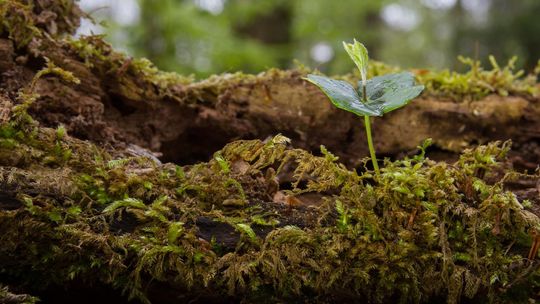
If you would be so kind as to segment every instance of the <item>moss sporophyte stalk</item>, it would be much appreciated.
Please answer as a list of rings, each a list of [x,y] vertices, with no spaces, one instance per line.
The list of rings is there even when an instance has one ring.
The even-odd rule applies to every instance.
[[[343,42],[343,45],[348,54],[360,71],[361,80],[358,84],[358,89],[356,89],[348,82],[312,74],[307,75],[304,79],[318,86],[327,96],[334,105],[339,108],[355,114],[364,117],[364,121],[368,146],[374,169],[377,175],[380,174],[372,138],[370,116],[381,116],[396,109],[403,107],[420,94],[424,90],[424,85],[415,85],[414,76],[407,72],[378,76],[367,80],[367,72],[369,59],[367,50],[363,44],[355,40],[352,44]]]

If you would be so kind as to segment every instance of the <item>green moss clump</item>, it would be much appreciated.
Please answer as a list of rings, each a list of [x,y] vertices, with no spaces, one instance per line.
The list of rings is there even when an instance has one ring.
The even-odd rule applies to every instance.
[[[17,47],[25,47],[31,41],[34,36],[41,36],[41,32],[34,24],[33,16],[31,12],[32,8],[32,4],[24,4],[18,1],[2,1],[0,4],[0,35],[7,34],[10,40],[14,41]]]
[[[0,35],[6,35],[10,40],[14,41],[16,48],[22,48],[27,47],[32,40],[40,40],[60,36],[67,33],[73,34],[78,27],[82,16],[86,16],[73,1],[38,1],[32,0],[28,1],[10,0],[4,0],[0,2]],[[42,18],[46,14],[50,18]]]
[[[30,167],[18,164],[0,168],[0,183],[4,189],[16,189],[20,207],[10,211],[0,211],[0,274],[34,291],[36,281],[62,285],[74,280],[99,282],[124,291],[130,296],[149,301],[147,291],[157,284],[164,284],[192,295],[208,292],[253,300],[264,298],[267,302],[315,299],[321,300],[365,298],[372,302],[402,301],[407,302],[426,302],[439,297],[453,303],[464,297],[479,300],[494,300],[518,293],[523,301],[534,295],[538,276],[538,262],[527,259],[533,235],[540,227],[540,219],[521,204],[512,193],[504,190],[504,183],[512,175],[500,176],[502,161],[509,148],[508,144],[494,143],[467,151],[453,164],[435,162],[420,156],[393,162],[387,160],[380,176],[348,170],[324,147],[320,158],[302,150],[287,148],[288,139],[280,135],[268,141],[240,141],[229,144],[209,162],[185,167],[159,164],[145,157],[114,157],[89,144],[71,138],[60,130],[38,128],[34,141],[18,143],[11,151],[24,155]],[[268,191],[270,181],[284,174],[292,177],[291,188],[281,191],[301,202],[304,194],[318,196],[315,206],[294,205],[273,201]],[[73,153],[67,162],[69,169],[42,161],[59,140]],[[223,228],[209,231],[204,222]],[[230,230],[229,237],[222,236],[221,229]],[[229,204],[234,198],[243,204]]]
[[[526,76],[523,70],[515,71],[515,64],[518,57],[512,57],[504,67],[499,66],[494,57],[490,55],[489,60],[492,66],[491,70],[485,69],[481,66],[480,61],[474,60],[470,58],[459,57],[460,61],[469,67],[469,71],[462,73],[452,72],[448,70],[436,71],[417,71],[417,78],[419,82],[425,85],[429,93],[436,96],[447,96],[453,99],[458,100],[465,98],[476,100],[491,94],[496,94],[502,96],[514,95],[529,96],[534,97],[538,95],[537,77],[540,73],[540,60],[538,67],[531,73]]]
[[[524,209],[513,194],[504,190],[502,182],[490,183],[485,181],[496,177],[500,160],[508,150],[508,146],[495,143],[465,152],[456,164],[437,163],[420,157],[413,159],[386,163],[380,179],[368,174],[358,175],[333,163],[331,157],[319,158],[308,157],[302,151],[286,150],[284,158],[296,158],[298,165],[295,170],[295,178],[309,178],[305,187],[297,188],[298,179],[291,193],[337,191],[337,194],[326,198],[328,214],[318,220],[324,223],[336,222],[332,228],[324,225],[310,229],[291,227],[281,227],[273,230],[266,238],[262,250],[250,256],[232,257],[229,286],[231,294],[254,287],[241,282],[254,282],[263,285],[264,279],[272,278],[273,287],[283,292],[282,296],[305,293],[307,285],[318,295],[333,292],[348,294],[352,298],[361,296],[376,302],[397,299],[407,302],[425,301],[432,296],[446,294],[448,302],[456,302],[462,297],[487,297],[494,300],[497,293],[495,289],[509,289],[526,274],[530,274],[527,266],[536,264],[524,258],[532,240],[529,232],[539,229],[540,222],[537,216]],[[261,153],[257,160],[268,159],[267,155]],[[512,251],[519,242],[524,249]]]
[[[495,94],[501,96],[523,96],[527,98],[533,98],[539,95],[539,90],[537,80],[540,73],[540,59],[536,68],[528,74],[521,70],[515,71],[516,57],[511,58],[504,67],[501,67],[493,56],[489,57],[491,69],[485,69],[479,60],[460,56],[458,60],[469,68],[464,72],[451,71],[447,69],[441,70],[434,70],[418,69],[410,71],[416,76],[417,82],[425,86],[424,95],[447,98],[457,101],[468,100],[478,100],[491,94]],[[375,61],[371,62],[368,71],[370,77],[403,71],[399,67],[388,65],[384,63]],[[346,80],[352,83],[357,83],[360,75],[353,74],[337,77]]]
[[[33,304],[39,302],[39,299],[35,297],[28,295],[23,295],[11,293],[7,287],[0,285],[0,303],[19,304]]]

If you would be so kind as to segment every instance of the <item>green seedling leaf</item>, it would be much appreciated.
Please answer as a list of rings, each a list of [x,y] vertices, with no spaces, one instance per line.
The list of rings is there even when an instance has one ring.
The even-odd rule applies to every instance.
[[[345,81],[331,79],[323,76],[310,74],[304,79],[314,84],[322,90],[336,107],[342,109],[360,116],[380,116],[382,115],[381,111],[373,108],[362,102],[360,97],[352,85]]]
[[[369,149],[375,173],[380,174],[371,135],[371,124],[369,116],[379,116],[404,106],[421,93],[424,88],[422,85],[415,86],[413,75],[406,72],[381,76],[367,80],[368,52],[364,45],[355,40],[353,44],[342,42],[346,51],[360,71],[362,79],[358,86],[358,91],[350,84],[346,81],[336,80],[321,76],[310,74],[304,79],[314,84],[322,90],[336,107],[342,109],[360,116],[364,116],[364,121]]]
[[[372,78],[368,80],[366,85],[367,99],[366,103],[362,102],[361,93],[354,89],[351,84],[344,81],[336,80],[321,76],[309,74],[305,79],[319,87],[327,96],[334,105],[339,108],[360,116],[379,116],[404,106],[421,93],[424,88],[422,85],[414,86],[414,76],[407,72],[396,74],[391,74]]]
[[[414,76],[409,71],[396,74],[391,74],[375,77],[368,80],[366,84],[367,99],[367,105],[377,110],[381,115],[402,107],[406,105],[423,91],[424,87],[423,85],[415,86]],[[363,85],[359,82],[360,87]]]
[[[343,42],[343,46],[346,51],[358,68],[360,72],[362,80],[364,85],[366,84],[367,76],[368,61],[369,59],[367,50],[363,44],[355,40],[352,44],[350,43]]]

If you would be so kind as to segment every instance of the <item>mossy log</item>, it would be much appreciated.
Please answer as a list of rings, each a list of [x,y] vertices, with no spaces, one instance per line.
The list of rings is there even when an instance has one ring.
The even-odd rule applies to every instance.
[[[296,147],[314,151],[322,144],[339,156],[344,164],[356,166],[367,153],[364,130],[360,119],[352,114],[334,108],[319,90],[301,79],[305,71],[285,71],[273,70],[256,75],[232,74],[219,75],[197,82],[169,73],[160,72],[144,60],[131,58],[115,51],[98,37],[84,37],[79,40],[40,38],[30,30],[31,38],[0,39],[0,72],[4,94],[13,95],[32,80],[33,75],[43,67],[47,58],[79,79],[80,83],[63,83],[55,77],[38,79],[35,90],[40,96],[30,111],[44,126],[55,127],[61,122],[72,136],[101,143],[122,144],[134,144],[162,155],[162,160],[185,164],[208,160],[213,153],[231,140],[265,138],[280,133],[292,139]],[[506,71],[498,69],[486,74],[490,82],[480,82],[472,76],[456,80],[442,73],[438,82],[429,79],[423,82],[428,88],[425,94],[405,108],[373,121],[376,149],[381,156],[395,156],[410,153],[426,138],[433,137],[434,147],[443,155],[457,154],[465,148],[495,140],[513,139],[517,151],[524,149],[522,165],[532,170],[540,160],[540,149],[537,143],[540,127],[540,105],[536,80],[526,86]],[[74,30],[81,13],[71,5],[73,12],[66,17],[48,10],[34,12],[25,19],[43,21],[43,15],[49,16],[47,25],[34,24],[43,33],[59,35],[62,28],[68,33]],[[417,72],[420,81],[425,72]],[[16,28],[16,33],[30,31]],[[64,24],[64,19],[69,20],[70,27]],[[57,29],[54,33],[48,32],[49,28]]]
[[[539,297],[540,270],[537,255],[540,244],[539,176],[532,173],[539,161],[540,110],[536,81],[518,79],[508,69],[485,72],[494,83],[488,85],[468,75],[466,89],[452,83],[461,76],[443,74],[427,79],[424,71],[417,71],[417,78],[428,86],[428,92],[406,108],[374,121],[376,148],[382,154],[399,160],[385,159],[381,175],[374,175],[361,158],[368,154],[359,118],[334,109],[321,93],[301,79],[305,72],[272,70],[258,75],[220,75],[198,82],[170,73],[160,72],[147,61],[118,54],[99,37],[69,38],[83,14],[72,1],[28,1],[0,0],[0,231],[0,287],[0,302],[28,302],[36,299],[11,293],[34,294],[46,302],[92,302],[105,300],[161,303],[182,302],[402,302],[525,301]],[[434,146],[416,147],[432,136]],[[509,142],[490,142],[499,139],[513,139],[513,151]],[[437,162],[427,157],[440,157],[447,162]],[[518,174],[512,167],[531,171]]]

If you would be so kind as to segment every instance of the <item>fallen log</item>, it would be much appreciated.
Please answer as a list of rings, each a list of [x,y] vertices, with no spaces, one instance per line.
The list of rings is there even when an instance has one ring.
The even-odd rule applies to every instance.
[[[44,126],[55,127],[62,123],[73,137],[116,145],[134,144],[161,155],[163,160],[186,164],[208,160],[213,153],[232,140],[241,139],[263,139],[281,133],[292,139],[296,147],[314,151],[322,144],[338,155],[345,164],[356,167],[368,152],[363,129],[358,117],[334,108],[322,93],[301,79],[305,71],[287,71],[271,70],[258,75],[226,74],[195,82],[172,73],[160,72],[144,59],[134,59],[116,52],[99,37],[84,37],[78,40],[68,39],[47,39],[49,34],[45,37],[33,37],[25,47],[17,47],[18,41],[0,38],[0,63],[1,87],[4,93],[13,98],[21,88],[29,85],[34,74],[45,66],[45,58],[77,77],[81,83],[65,83],[54,77],[44,77],[37,80],[34,92],[40,95],[29,112]],[[373,121],[376,149],[382,156],[396,156],[413,153],[424,139],[432,137],[435,149],[444,157],[452,158],[465,148],[491,141],[512,139],[516,150],[527,150],[521,157],[520,166],[527,169],[534,169],[540,160],[540,151],[538,147],[540,111],[535,76],[522,81],[506,70],[494,70],[484,72],[484,77],[494,83],[481,82],[480,76],[435,74],[428,77],[417,71],[419,80],[429,89],[409,106]],[[75,20],[80,14],[77,9],[70,18]],[[461,87],[463,81],[469,83],[468,91]],[[458,84],[452,84],[453,78],[460,77]]]

